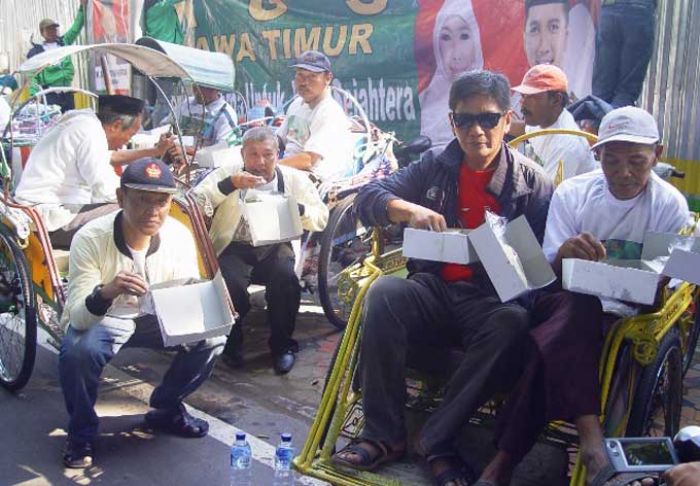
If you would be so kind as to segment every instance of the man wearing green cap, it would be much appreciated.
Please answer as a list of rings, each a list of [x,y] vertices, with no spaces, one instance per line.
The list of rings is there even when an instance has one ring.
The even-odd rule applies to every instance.
[[[43,52],[74,43],[81,31],[85,22],[85,12],[87,0],[80,0],[80,6],[74,22],[66,33],[62,36],[58,36],[58,28],[60,24],[54,20],[46,18],[39,23],[39,30],[45,41],[39,44],[34,44],[28,53],[27,58],[35,56]],[[30,86],[30,96],[44,89],[55,87],[68,87],[72,85],[74,74],[74,67],[70,57],[65,57],[60,62],[45,69],[32,79]],[[63,113],[74,108],[74,102],[72,93],[49,93],[46,97],[48,103],[59,105]]]

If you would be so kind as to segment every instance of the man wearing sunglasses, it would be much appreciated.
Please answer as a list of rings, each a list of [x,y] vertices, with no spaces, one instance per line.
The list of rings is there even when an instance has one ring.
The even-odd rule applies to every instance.
[[[443,355],[457,343],[464,354],[450,381],[442,403],[425,424],[419,436],[418,449],[427,459],[438,484],[458,486],[470,484],[474,477],[457,453],[453,442],[469,416],[497,390],[508,387],[516,378],[521,340],[526,336],[529,318],[524,308],[513,302],[501,303],[481,264],[461,265],[415,260],[408,260],[409,277],[405,279],[389,276],[381,277],[371,288],[365,300],[360,368],[365,424],[359,440],[337,453],[333,459],[337,464],[367,470],[401,457],[407,448],[404,408],[406,394],[405,373],[408,352],[415,349],[425,356],[431,349]],[[503,75],[485,71],[472,71],[461,75],[452,84],[449,96],[450,120],[455,137],[439,155],[428,154],[420,161],[387,178],[370,183],[360,190],[354,206],[363,222],[370,226],[401,222],[417,228],[443,231],[449,227],[475,228],[483,223],[487,209],[508,219],[524,215],[541,241],[553,185],[540,167],[505,145],[503,138],[511,123],[509,83]]]

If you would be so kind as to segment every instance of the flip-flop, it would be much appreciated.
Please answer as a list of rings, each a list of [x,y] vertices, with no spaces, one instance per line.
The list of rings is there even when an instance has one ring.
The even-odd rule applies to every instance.
[[[176,411],[168,410],[168,411],[156,409],[148,412],[145,416],[145,421],[148,426],[155,430],[172,434],[180,437],[189,438],[200,438],[208,435],[209,425],[207,421],[192,416],[182,407]]]
[[[337,465],[351,468],[363,471],[370,471],[379,467],[380,465],[398,460],[405,454],[406,450],[392,450],[387,445],[380,441],[375,441],[366,439],[362,439],[358,441],[352,442],[331,457],[331,462]],[[380,451],[374,458],[370,452],[360,446],[362,442],[370,444]],[[354,454],[360,458],[359,462],[350,461],[342,456],[349,454]]]
[[[473,485],[476,478],[473,470],[457,455],[435,457],[433,460],[443,459],[448,461],[450,466],[439,474],[434,476],[435,483],[439,486],[445,486],[450,483],[462,482],[468,485]],[[482,481],[485,486],[494,486]]]

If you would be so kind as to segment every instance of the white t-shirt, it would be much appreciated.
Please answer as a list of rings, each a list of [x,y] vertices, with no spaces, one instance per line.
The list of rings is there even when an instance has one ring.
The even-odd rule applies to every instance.
[[[690,222],[690,214],[686,200],[678,190],[652,172],[646,189],[635,198],[628,200],[617,200],[609,190],[602,169],[565,181],[557,188],[552,197],[548,215],[543,246],[546,257],[553,262],[559,248],[566,240],[583,232],[590,232],[605,244],[609,259],[637,259],[641,257],[642,244],[645,233],[650,231],[675,233]]]
[[[76,205],[116,201],[116,189],[119,185],[119,179],[110,163],[111,154],[109,150],[107,138],[101,123],[92,110],[75,110],[65,114],[54,127],[49,130],[32,150],[16,190],[16,198],[25,204]]]
[[[599,164],[595,159],[588,143],[585,138],[573,135],[547,135],[535,137],[529,140],[531,150],[526,150],[526,155],[540,164],[551,178],[555,179],[558,167],[559,161],[563,160],[564,180],[574,176],[586,173],[599,168]],[[570,112],[564,108],[554,124],[548,127],[526,126],[525,131],[529,133],[543,129],[563,129],[580,130]]]
[[[348,176],[352,173],[354,148],[354,142],[350,128],[350,122],[340,105],[333,98],[329,89],[316,106],[312,108],[299,97],[288,108],[286,119],[276,133],[286,142],[285,157],[292,156],[302,152],[312,152],[322,157],[312,169],[313,173],[323,180],[333,180]]]
[[[198,104],[193,96],[183,101],[177,109],[177,115],[182,135],[201,136],[204,146],[210,146],[226,140],[237,125],[237,115],[233,107],[220,96],[215,100],[206,105]],[[204,121],[202,119],[204,111]]]

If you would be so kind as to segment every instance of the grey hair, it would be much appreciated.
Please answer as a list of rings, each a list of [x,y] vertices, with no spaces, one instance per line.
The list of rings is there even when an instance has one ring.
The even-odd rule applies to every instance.
[[[110,110],[99,110],[97,113],[97,117],[103,125],[108,125],[117,121],[121,121],[121,129],[124,130],[131,128],[136,121],[141,118],[142,114],[136,115],[131,115],[116,113]]]
[[[510,98],[510,85],[508,80],[503,74],[484,70],[473,70],[460,74],[451,85],[449,95],[449,106],[450,110],[454,111],[460,102],[473,96],[488,96],[494,100],[502,112],[507,112],[510,108],[511,103]]]
[[[244,147],[248,141],[263,142],[271,139],[274,143],[275,149],[279,151],[279,141],[277,136],[273,130],[265,126],[260,127],[255,127],[250,129],[245,132],[242,138],[242,147]]]

